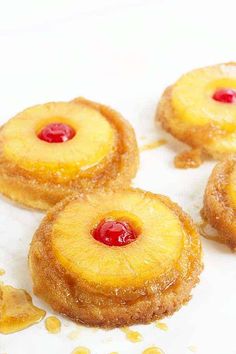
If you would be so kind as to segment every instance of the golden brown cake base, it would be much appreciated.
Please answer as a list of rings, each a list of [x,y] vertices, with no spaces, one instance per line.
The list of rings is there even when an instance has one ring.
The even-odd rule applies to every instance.
[[[214,169],[209,179],[205,192],[204,201],[204,205],[201,214],[205,221],[206,221],[218,231],[218,237],[226,244],[232,249],[236,249],[236,220],[235,215],[236,211],[230,200],[227,189],[229,182],[230,175],[236,163],[236,157],[229,157],[225,161],[218,163]]]
[[[117,138],[117,142],[115,150],[97,166],[93,167],[91,173],[85,174],[80,174],[74,178],[64,182],[58,181],[57,174],[51,175],[49,180],[43,175],[34,171],[28,171],[14,162],[7,159],[3,153],[3,146],[4,140],[0,132],[0,192],[9,198],[25,206],[45,210],[52,206],[63,198],[73,193],[84,192],[89,192],[93,190],[107,188],[115,189],[128,186],[135,175],[137,171],[139,162],[139,155],[134,130],[127,121],[123,119],[121,115],[107,106],[89,101],[83,98],[79,98],[72,101],[98,110],[109,122],[116,132]]]
[[[109,328],[126,326],[141,323],[145,324],[172,314],[190,299],[190,292],[199,280],[199,275],[202,269],[201,254],[201,247],[198,234],[189,217],[175,204],[166,197],[136,190],[128,190],[127,193],[143,193],[150,198],[158,198],[166,207],[170,208],[179,219],[186,238],[183,252],[175,268],[171,269],[156,281],[154,272],[153,279],[139,286],[133,286],[131,281],[125,288],[115,287],[107,287],[103,282],[95,284],[88,283],[85,279],[81,279],[74,271],[64,267],[55,255],[52,244],[52,230],[60,214],[69,204],[79,200],[83,203],[85,196],[76,196],[67,198],[51,209],[43,220],[33,239],[29,255],[29,264],[34,286],[34,293],[51,305],[53,309],[69,317],[74,321],[85,325]],[[109,192],[111,197],[116,198],[116,193]],[[138,251],[138,257],[141,258],[142,248]],[[98,261],[100,256],[98,251],[97,257]]]

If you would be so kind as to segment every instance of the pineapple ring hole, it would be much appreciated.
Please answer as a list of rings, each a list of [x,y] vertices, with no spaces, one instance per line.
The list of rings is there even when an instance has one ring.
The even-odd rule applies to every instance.
[[[71,126],[63,122],[57,121],[56,121],[43,126],[39,129],[37,129],[37,136],[39,139],[44,141],[48,143],[61,143],[73,139],[76,134],[76,133],[75,129]]]
[[[92,228],[91,233],[94,239],[108,246],[118,246],[118,247],[127,245],[133,242],[140,236],[141,232],[141,226],[140,222],[138,218],[132,214],[127,212],[122,213],[121,211],[114,211],[110,213],[103,216],[97,224]]]

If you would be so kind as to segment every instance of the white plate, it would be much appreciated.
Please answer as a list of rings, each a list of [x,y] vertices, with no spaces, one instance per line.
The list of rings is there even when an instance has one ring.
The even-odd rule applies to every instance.
[[[235,55],[235,2],[227,0],[223,2],[211,1],[88,1],[35,1],[6,1],[0,5],[0,95],[1,99],[0,114],[2,123],[23,108],[38,103],[53,100],[68,100],[80,95],[109,104],[121,112],[135,126],[140,146],[164,136],[169,143],[155,150],[142,152],[140,170],[135,181],[136,186],[167,195],[177,202],[198,222],[204,188],[214,162],[207,162],[198,169],[188,170],[175,170],[172,163],[174,155],[184,149],[184,145],[176,141],[154,126],[153,119],[157,100],[163,89],[183,72],[199,66],[232,60]],[[76,325],[59,315],[62,322],[62,332],[55,335],[47,333],[42,322],[28,329],[8,336],[0,335],[0,354],[70,354],[76,346],[87,346],[93,354],[107,354],[113,351],[123,354],[139,354],[147,347],[157,345],[167,354],[191,354],[189,346],[195,346],[198,354],[236,354],[235,333],[236,311],[235,299],[236,289],[236,256],[225,247],[203,239],[205,268],[200,283],[193,292],[193,299],[177,313],[164,321],[170,328],[166,333],[152,325],[133,327],[143,335],[143,341],[135,344],[128,341],[120,330],[105,331],[81,328],[78,338],[74,340],[67,338]],[[27,253],[32,236],[43,215],[18,207],[2,197],[0,203],[0,266],[7,271],[1,279],[6,283],[26,289],[32,294],[31,282],[27,266]],[[51,314],[50,309],[34,296],[34,302]]]

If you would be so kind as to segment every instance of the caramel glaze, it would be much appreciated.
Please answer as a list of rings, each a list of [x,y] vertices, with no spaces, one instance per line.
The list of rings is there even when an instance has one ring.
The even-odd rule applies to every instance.
[[[142,340],[142,336],[139,332],[131,330],[130,328],[126,327],[121,329],[126,335],[126,337],[129,341],[134,342],[140,342]]]
[[[159,147],[167,143],[165,139],[160,139],[148,144],[146,144],[140,147],[140,152],[154,149]]]
[[[174,160],[174,164],[176,168],[184,169],[191,168],[195,168],[199,167],[202,163],[202,151],[199,149],[191,149],[193,150],[185,151],[176,156]]]
[[[49,333],[54,334],[59,333],[61,329],[61,322],[58,318],[54,316],[50,316],[45,319],[45,326],[46,328]]]
[[[157,321],[156,323],[156,327],[164,331],[167,331],[168,329],[168,328],[167,324],[166,324],[162,322]]]
[[[24,329],[32,325],[37,323],[42,320],[46,313],[44,310],[40,309],[33,305],[31,296],[23,289],[18,289],[8,286],[0,284],[0,333],[7,334],[13,333]]]

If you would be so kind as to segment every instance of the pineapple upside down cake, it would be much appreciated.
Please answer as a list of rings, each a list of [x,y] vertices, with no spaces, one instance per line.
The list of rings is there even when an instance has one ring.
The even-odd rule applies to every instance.
[[[53,102],[31,107],[20,113],[3,125],[0,131],[0,192],[15,201],[27,206],[44,210],[53,205],[65,197],[76,192],[86,192],[101,188],[108,188],[115,189],[129,185],[137,170],[139,157],[135,135],[133,130],[129,123],[122,118],[120,114],[108,107],[82,98],[78,98],[70,102]]]
[[[198,281],[202,268],[200,239],[191,219],[176,205],[169,198],[140,190],[131,188],[122,190],[97,191],[90,194],[76,194],[68,197],[49,210],[35,234],[29,251],[29,265],[33,281],[34,293],[51,305],[54,310],[66,315],[76,322],[80,322],[87,325],[109,328],[149,322],[171,314],[189,300],[191,291]]]
[[[163,128],[173,135],[173,136],[189,145],[195,149],[199,149],[200,151],[217,159],[223,159],[228,153],[236,153],[236,63],[227,63],[207,67],[194,70],[184,75],[174,84],[166,89],[163,94],[157,109],[156,120],[161,122]]]
[[[203,208],[201,212],[202,217],[212,226],[218,231],[218,237],[227,245],[234,250],[236,249],[236,221],[235,217],[236,211],[236,156],[232,155],[223,161],[218,163],[213,170],[208,182],[205,192]]]

